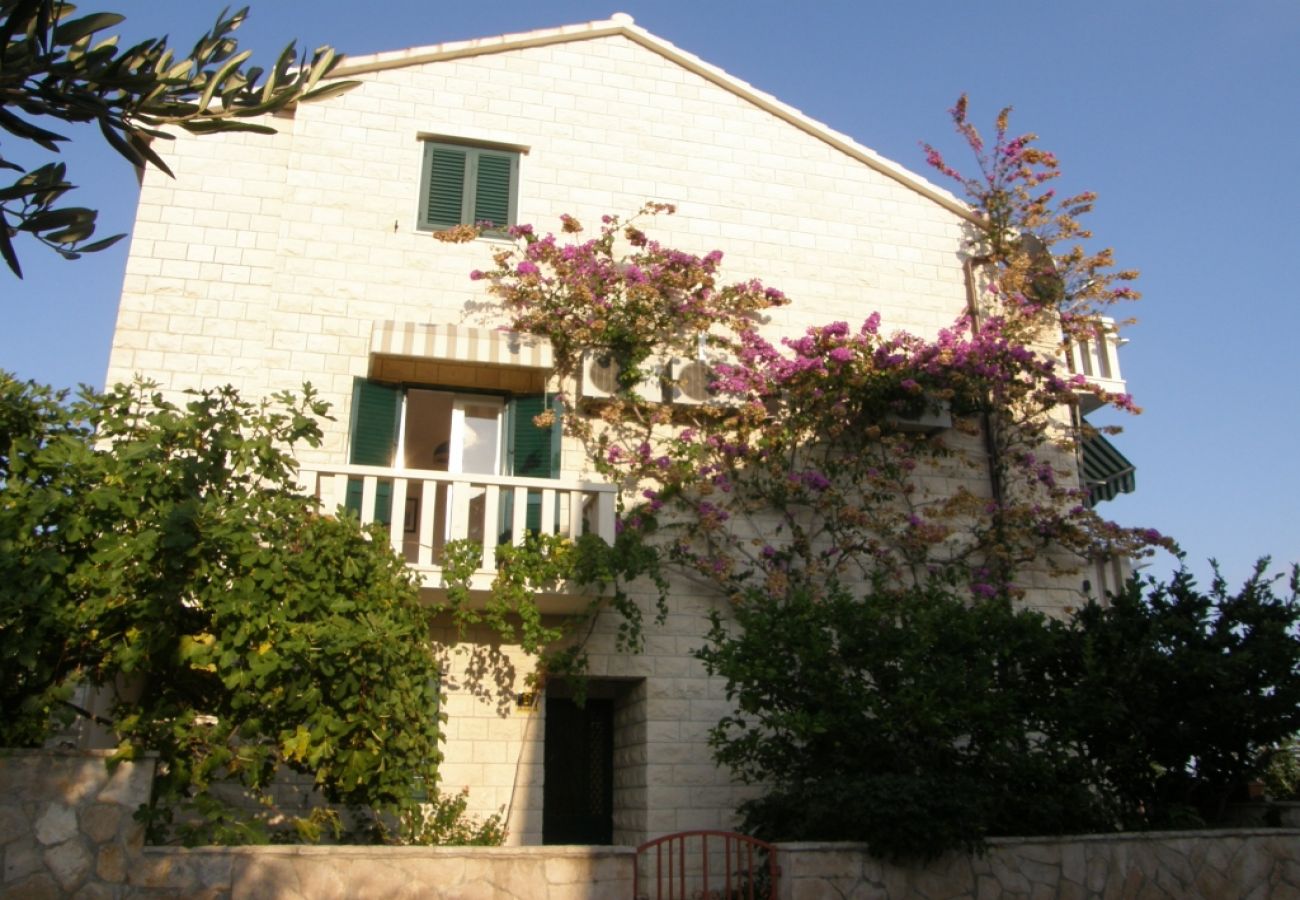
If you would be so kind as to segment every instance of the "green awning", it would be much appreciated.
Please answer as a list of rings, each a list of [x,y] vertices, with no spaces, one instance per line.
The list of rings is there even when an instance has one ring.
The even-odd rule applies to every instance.
[[[1135,490],[1135,467],[1108,441],[1100,433],[1094,433],[1084,438],[1082,447],[1083,469],[1083,481],[1089,493],[1089,503],[1094,506],[1104,500],[1110,500],[1120,493],[1129,493]]]

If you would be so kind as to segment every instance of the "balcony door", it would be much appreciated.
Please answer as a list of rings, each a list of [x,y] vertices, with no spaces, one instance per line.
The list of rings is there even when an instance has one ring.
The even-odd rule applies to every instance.
[[[403,393],[398,444],[402,449],[402,458],[405,468],[460,473],[497,475],[503,472],[506,399],[499,396],[466,394],[423,388],[410,388]]]
[[[358,379],[354,393],[350,462],[359,465],[399,467],[415,473],[428,470],[467,475],[512,475],[547,478],[559,476],[559,427],[538,428],[532,420],[548,406],[546,397],[535,395],[510,397],[413,386],[406,388]],[[441,484],[436,492],[431,550],[436,561],[454,528],[450,515],[459,500],[456,490],[469,491],[468,537],[484,540],[485,492],[482,486]],[[403,546],[407,559],[416,560],[419,549],[418,525],[423,494],[419,478],[408,479],[406,509],[399,511],[405,524]],[[387,523],[391,521],[391,479],[380,483],[376,496],[375,519]],[[348,507],[359,512],[361,503],[360,479],[349,490]],[[513,497],[506,493],[497,522],[511,522]],[[539,498],[529,497],[529,527],[537,528]],[[496,539],[509,539],[504,530]]]
[[[411,387],[404,394],[398,442],[406,468],[472,475],[502,475],[505,457],[506,398],[489,395],[473,395]],[[468,492],[467,538],[481,543],[484,538],[485,491],[482,486],[443,484],[438,486],[434,514],[433,555],[438,558],[443,545],[453,534],[452,512],[460,499],[458,491]],[[420,482],[412,480],[407,489],[406,531],[405,548],[409,557],[418,551],[418,523],[422,495]]]

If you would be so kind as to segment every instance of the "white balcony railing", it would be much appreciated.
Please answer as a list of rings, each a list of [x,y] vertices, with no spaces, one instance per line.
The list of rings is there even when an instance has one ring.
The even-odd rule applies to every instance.
[[[1098,319],[1091,336],[1081,340],[1077,339],[1067,342],[1066,361],[1070,375],[1083,375],[1089,383],[1112,393],[1125,393],[1126,386],[1120,372],[1118,349],[1128,341],[1120,337],[1114,319],[1103,317]],[[1093,398],[1091,402],[1086,394],[1083,400],[1084,413],[1089,412],[1101,404]]]
[[[497,546],[503,543],[521,544],[528,529],[575,538],[590,532],[612,544],[615,537],[615,485],[571,480],[514,477],[349,465],[303,465],[298,478],[304,492],[319,499],[323,510],[332,511],[347,506],[358,512],[363,523],[386,520],[392,546],[420,574],[426,587],[443,587],[441,560],[443,547],[450,540],[468,539],[482,543],[482,564],[470,586],[479,589],[489,587],[495,574]]]

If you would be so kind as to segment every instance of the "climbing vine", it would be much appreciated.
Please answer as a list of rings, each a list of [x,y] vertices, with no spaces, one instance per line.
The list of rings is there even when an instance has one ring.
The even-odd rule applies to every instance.
[[[1059,415],[1086,392],[1119,409],[1137,411],[1128,395],[1109,394],[1064,370],[1053,343],[1032,342],[1048,327],[1060,336],[1061,309],[1017,300],[966,313],[931,341],[903,332],[884,333],[878,313],[855,325],[838,321],[774,343],[764,335],[764,312],[789,302],[783,293],[754,280],[731,284],[720,281],[721,252],[699,256],[668,248],[647,236],[645,220],[674,213],[670,205],[650,204],[629,221],[606,215],[591,238],[577,219],[564,217],[560,234],[539,235],[530,225],[510,229],[515,244],[494,253],[495,269],[473,273],[503,305],[511,329],[546,336],[553,344],[560,383],[577,384],[585,360],[610,361],[617,367],[617,389],[606,397],[565,396],[564,428],[585,446],[590,467],[623,488],[620,527],[625,545],[652,546],[655,556],[714,582],[728,596],[759,582],[772,592],[883,573],[895,581],[918,582],[940,571],[960,572],[973,596],[1023,595],[1018,576],[1032,564],[1060,573],[1086,559],[1139,552],[1165,539],[1151,531],[1118,528],[1090,509],[1077,482],[1070,424]],[[670,364],[683,360],[710,364],[710,402],[686,407],[662,402],[674,385]],[[1024,262],[1001,243],[987,261],[994,296],[1019,279]],[[991,496],[978,488],[983,466],[993,466],[1004,490]],[[510,603],[523,599],[512,587]]]

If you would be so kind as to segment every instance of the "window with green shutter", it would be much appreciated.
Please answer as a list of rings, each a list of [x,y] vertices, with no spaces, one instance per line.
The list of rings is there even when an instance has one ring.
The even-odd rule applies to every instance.
[[[461,224],[490,222],[497,231],[515,223],[518,186],[519,154],[511,151],[426,141],[420,195],[419,228],[438,230]]]
[[[501,395],[459,393],[437,388],[419,388],[385,384],[358,378],[354,383],[351,418],[349,463],[362,466],[427,468],[440,471],[504,474],[532,478],[559,478],[560,471],[561,412],[558,397],[541,395],[518,395],[508,398]],[[487,469],[471,461],[456,437],[456,416],[469,417],[472,409],[479,415],[494,408],[500,412],[490,433],[499,436],[501,450]],[[376,492],[374,519],[386,525],[392,521],[392,481],[379,481]],[[513,515],[513,491],[503,491],[498,522],[503,523],[499,539],[508,542]],[[349,479],[345,507],[357,514],[362,508],[363,480],[356,477]],[[541,495],[532,490],[528,502],[526,528],[536,531],[541,527]],[[552,424],[539,428],[534,419],[550,407],[557,413]],[[420,500],[408,492],[406,515],[411,516],[409,505]],[[438,518],[434,529],[440,533],[445,529],[445,519]]]
[[[535,423],[535,418],[558,401],[553,396],[548,398],[544,395],[515,396],[510,403],[509,441],[508,455],[511,475],[540,478],[553,478],[559,475],[560,412],[557,408],[553,423],[546,427],[538,427]]]
[[[398,418],[400,413],[402,391],[399,387],[357,378],[354,383],[351,424],[351,444],[349,462],[354,465],[393,466],[398,433]],[[374,519],[387,526],[391,521],[392,483],[381,481],[376,488]],[[347,509],[359,514],[362,502],[363,482],[358,477],[349,480],[345,504]]]
[[[542,478],[558,478],[560,474],[560,448],[562,411],[557,398],[539,395],[513,397],[508,409],[508,461],[510,474],[523,477]],[[528,530],[539,531],[541,520],[541,495],[530,491],[526,524]],[[533,420],[548,408],[553,408],[556,414],[552,424],[547,427],[538,427]],[[506,495],[501,521],[508,523],[512,521],[513,507],[513,495]]]

